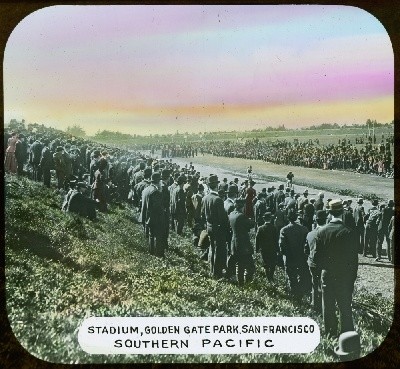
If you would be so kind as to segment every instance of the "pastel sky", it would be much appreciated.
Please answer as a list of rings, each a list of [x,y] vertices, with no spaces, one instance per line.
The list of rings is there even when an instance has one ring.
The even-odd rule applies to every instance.
[[[236,6],[184,6],[121,5],[117,6],[53,6],[36,11],[21,21],[9,37],[4,56],[4,82],[5,124],[13,118],[40,123],[61,129],[78,123],[89,135],[104,129],[133,134],[218,131],[223,130],[245,130],[283,124],[290,129],[324,123],[352,124],[365,122],[368,118],[390,123],[394,116],[394,63],[392,47],[388,34],[378,20],[362,9],[346,6],[284,5]]]

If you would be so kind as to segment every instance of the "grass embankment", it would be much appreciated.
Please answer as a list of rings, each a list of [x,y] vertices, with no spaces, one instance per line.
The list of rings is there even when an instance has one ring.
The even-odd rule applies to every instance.
[[[283,271],[277,270],[277,287],[270,287],[265,280],[259,264],[254,282],[242,289],[230,284],[208,278],[208,264],[199,260],[191,245],[190,237],[170,236],[170,248],[163,259],[150,256],[140,227],[133,220],[131,211],[127,208],[113,207],[108,215],[100,214],[98,223],[61,212],[59,195],[37,183],[24,179],[20,180],[13,177],[6,177],[6,235],[6,293],[9,321],[16,337],[30,353],[44,360],[63,363],[170,362],[328,362],[336,360],[329,349],[334,343],[324,338],[313,353],[305,355],[201,355],[109,356],[103,355],[91,356],[82,351],[78,343],[77,334],[80,324],[86,317],[95,316],[309,316],[321,324],[321,318],[313,315],[306,304],[295,305],[286,297]],[[373,306],[382,319],[378,321],[369,317],[365,311],[357,309],[355,315],[356,328],[361,334],[363,356],[367,354],[380,345],[387,333],[393,307],[392,302],[363,295],[361,300]]]

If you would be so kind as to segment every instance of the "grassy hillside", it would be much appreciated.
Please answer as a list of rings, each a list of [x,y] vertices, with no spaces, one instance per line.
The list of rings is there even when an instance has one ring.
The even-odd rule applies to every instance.
[[[279,269],[277,273],[277,288],[266,284],[259,264],[255,281],[242,289],[230,284],[208,278],[208,264],[199,260],[191,245],[191,241],[188,232],[184,238],[171,235],[170,248],[163,259],[150,256],[140,227],[135,223],[131,210],[125,207],[113,207],[108,215],[100,214],[97,223],[72,215],[63,213],[59,210],[61,201],[59,194],[29,180],[6,176],[5,181],[6,200],[5,204],[6,230],[6,304],[10,323],[16,337],[31,354],[44,360],[63,363],[170,362],[328,362],[336,360],[329,348],[334,344],[325,338],[313,353],[305,355],[204,355],[108,356],[104,355],[90,356],[81,350],[77,340],[77,333],[81,322],[88,316],[309,316],[321,324],[321,319],[310,311],[307,304],[294,305],[286,296],[283,271]],[[359,302],[375,308],[374,314],[359,306],[355,311],[355,321],[362,340],[362,354],[366,355],[379,346],[388,332],[393,308],[393,302],[383,298],[372,297],[359,290],[356,297]]]

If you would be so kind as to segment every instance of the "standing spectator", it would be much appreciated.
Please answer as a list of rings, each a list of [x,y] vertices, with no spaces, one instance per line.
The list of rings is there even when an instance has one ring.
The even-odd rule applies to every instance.
[[[314,205],[315,199],[310,199],[308,202],[308,198],[304,205],[303,212],[303,225],[306,226],[309,232],[312,230],[314,219],[315,209]]]
[[[30,156],[29,161],[32,166],[33,170],[33,180],[37,181],[41,181],[42,177],[42,172],[40,167],[39,166],[40,161],[43,147],[43,144],[38,140],[40,139],[36,139],[32,144],[30,147]]]
[[[49,188],[50,188],[51,180],[51,172],[50,172],[53,167],[53,156],[49,148],[49,140],[44,140],[43,143],[43,147],[39,164],[39,167],[42,172],[43,180],[44,185]]]
[[[251,181],[250,179],[249,186],[245,191],[246,195],[245,196],[246,201],[245,206],[245,214],[248,218],[253,219],[254,219],[254,210],[253,201],[256,197],[256,191],[254,188],[255,183],[252,179]]]
[[[393,264],[395,263],[394,244],[394,236],[395,232],[394,228],[395,219],[395,215],[393,215],[390,220],[388,228],[390,244],[390,248],[388,252],[388,255],[390,255],[390,257],[389,261]],[[393,206],[393,211],[394,209],[394,204]]]
[[[316,228],[308,233],[306,238],[305,249],[305,253],[308,257],[308,260],[307,260],[311,276],[312,289],[311,294],[311,304],[314,311],[318,313],[322,313],[322,304],[321,281],[321,269],[316,265],[314,260],[316,245],[315,239],[319,229],[326,224],[327,215],[324,210],[318,210],[316,213],[316,220],[317,224]]]
[[[271,212],[267,212],[263,214],[264,224],[259,227],[256,234],[256,252],[260,252],[263,261],[263,265],[265,270],[266,276],[269,282],[274,282],[274,274],[275,268],[277,264],[277,258],[279,251],[279,234],[276,228],[273,224],[273,217]]]
[[[354,326],[352,314],[352,296],[357,275],[358,263],[357,244],[355,240],[356,235],[354,230],[344,225],[342,217],[343,213],[343,208],[342,199],[332,200],[329,204],[329,211],[332,216],[331,221],[325,226],[319,229],[316,236],[315,245],[314,261],[316,266],[321,269],[322,294],[322,310],[325,329],[325,333],[331,336],[336,336],[337,332],[337,322],[335,310],[336,302],[339,309],[340,315],[340,333],[354,330]]]
[[[365,222],[364,249],[363,256],[373,255],[371,256],[376,259],[376,248],[377,240],[378,226],[380,219],[381,213],[377,207],[379,203],[377,199],[372,201],[372,206],[369,210],[365,217]]]
[[[175,230],[178,235],[183,235],[183,229],[186,217],[186,196],[183,187],[186,181],[185,175],[184,177],[183,175],[177,178],[177,187],[173,191],[171,195],[171,204],[170,208],[171,214],[175,222],[174,227]]]
[[[25,137],[22,133],[18,135],[18,141],[16,142],[15,153],[16,158],[17,162],[17,175],[22,176],[24,172],[23,173],[24,165],[27,160],[27,154],[28,146],[25,140]]]
[[[280,203],[285,202],[285,197],[286,199],[285,193],[283,192],[284,188],[284,185],[282,184],[278,186],[278,192],[275,193],[275,210],[277,210]],[[293,192],[294,194],[294,191]]]
[[[227,270],[226,268],[227,273],[226,277],[231,278],[235,273],[235,269],[236,263],[235,258],[232,254],[231,245],[232,235],[232,231],[231,227],[227,227],[226,243],[227,245]],[[238,187],[233,184],[231,184],[228,188],[226,201],[225,199],[224,204],[224,209],[228,217],[231,212],[235,210],[235,201],[238,195]]]
[[[295,210],[290,210],[288,213],[289,224],[281,229],[279,242],[280,252],[283,256],[284,264],[289,283],[290,292],[293,297],[297,299],[301,299],[303,295],[307,292],[311,285],[306,255],[304,253],[304,247],[308,231],[306,227],[296,223],[297,218],[297,214]]]
[[[249,232],[254,225],[253,221],[243,214],[245,204],[245,200],[240,199],[235,200],[235,210],[230,213],[229,220],[232,232],[231,250],[236,262],[236,273],[239,286],[243,286],[245,282],[251,282],[255,271],[255,267],[253,257],[254,250],[250,241]]]
[[[364,236],[365,230],[364,221],[365,213],[363,205],[363,199],[358,197],[357,204],[354,209],[353,214],[353,215],[355,222],[356,228],[355,226],[356,236],[356,240],[358,248],[358,253],[362,255],[364,248]]]
[[[4,163],[5,171],[12,174],[16,174],[18,166],[17,165],[17,161],[15,152],[16,150],[16,146],[18,139],[17,134],[16,132],[12,132],[10,137],[7,142],[8,147],[7,147],[5,155],[5,161]]]
[[[352,200],[343,200],[343,209],[344,207],[343,216],[343,221],[345,225],[353,229],[357,228],[356,227],[356,225],[353,214],[353,211],[350,206],[348,202]]]
[[[164,212],[164,223],[163,221],[164,230],[163,235],[164,239],[165,249],[168,249],[169,245],[168,244],[169,232],[170,226],[169,228],[170,208],[170,193],[168,187],[168,183],[170,176],[170,171],[167,169],[163,169],[161,173],[161,177],[162,181],[161,186],[162,199]]]
[[[315,210],[316,211],[320,210],[324,210],[324,193],[320,192],[318,195],[318,197],[314,204]]]
[[[227,256],[226,241],[226,237],[228,226],[228,217],[224,209],[224,202],[218,195],[217,191],[219,182],[217,176],[210,174],[208,181],[210,192],[203,198],[202,207],[202,216],[206,225],[207,232],[210,239],[210,250],[209,254],[210,266],[210,274],[215,278],[221,278],[223,270],[226,265]]]
[[[264,222],[263,215],[266,213],[267,209],[265,199],[262,193],[260,192],[257,196],[257,200],[254,206],[254,212],[255,226],[255,230],[257,233],[257,228],[263,224],[264,224]]]
[[[382,245],[386,238],[387,250],[387,255],[390,262],[391,258],[390,249],[389,228],[389,224],[391,219],[394,214],[393,208],[394,204],[393,200],[389,200],[389,201],[386,207],[383,203],[380,208],[381,216],[378,225],[377,248],[377,261],[381,261]]]
[[[94,177],[94,182],[92,186],[93,194],[93,199],[97,201],[98,205],[98,210],[102,212],[107,212],[107,188],[106,173],[105,173],[107,166],[107,162],[105,158],[100,158],[98,168],[96,171]]]
[[[164,214],[163,199],[161,191],[161,176],[159,172],[153,172],[151,178],[151,184],[145,188],[142,194],[142,207],[139,221],[145,224],[145,234],[148,239],[149,247],[149,253],[152,255],[163,257],[165,250],[165,239],[164,235],[165,227],[165,219]]]

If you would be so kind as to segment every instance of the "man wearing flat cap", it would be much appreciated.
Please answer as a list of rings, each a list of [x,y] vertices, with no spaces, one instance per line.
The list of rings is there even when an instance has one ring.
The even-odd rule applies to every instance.
[[[161,189],[161,174],[158,172],[153,172],[151,178],[151,183],[143,190],[142,197],[142,206],[139,220],[144,224],[145,232],[149,245],[149,251],[151,255],[160,256],[164,256],[165,244],[165,222],[163,200]]]
[[[249,233],[250,229],[254,226],[254,222],[244,214],[245,200],[241,199],[236,199],[235,204],[235,210],[230,213],[229,218],[230,225],[232,230],[231,251],[232,254],[236,263],[236,273],[239,286],[243,286],[245,282],[251,282],[252,279],[255,272],[255,266],[253,256],[254,250],[250,240]]]
[[[210,175],[208,180],[209,192],[203,199],[202,204],[202,217],[206,225],[206,227],[210,240],[210,250],[209,254],[210,268],[210,274],[215,278],[222,278],[223,269],[226,268],[227,256],[226,237],[228,226],[228,217],[224,209],[224,202],[218,195],[218,177],[215,175]]]
[[[275,278],[273,278],[276,265],[277,265],[277,258],[279,251],[279,243],[278,245],[279,236],[278,232],[276,228],[273,224],[273,216],[271,212],[266,212],[263,216],[264,224],[259,227],[257,231],[255,240],[256,244],[256,253],[260,252],[263,261],[263,265],[265,270],[266,276],[269,282],[273,282]]]
[[[335,308],[337,303],[340,315],[340,333],[354,330],[354,324],[352,314],[352,296],[358,268],[358,254],[355,231],[347,226],[343,223],[343,205],[341,199],[334,199],[329,202],[329,211],[332,217],[329,223],[319,229],[315,238],[315,245],[314,262],[317,268],[321,268],[322,304],[322,310],[325,329],[325,333],[332,336],[337,336],[337,322]]]

